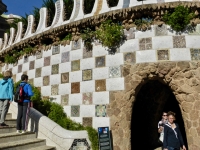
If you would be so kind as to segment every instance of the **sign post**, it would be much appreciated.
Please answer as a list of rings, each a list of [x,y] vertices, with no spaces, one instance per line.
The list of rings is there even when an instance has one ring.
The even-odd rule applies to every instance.
[[[110,135],[109,127],[99,127],[98,130],[99,145],[99,150],[112,150],[111,140]]]

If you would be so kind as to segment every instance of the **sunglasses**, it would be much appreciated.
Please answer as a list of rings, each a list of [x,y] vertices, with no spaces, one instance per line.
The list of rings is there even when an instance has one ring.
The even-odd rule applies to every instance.
[[[162,116],[166,116],[168,115],[164,115]]]

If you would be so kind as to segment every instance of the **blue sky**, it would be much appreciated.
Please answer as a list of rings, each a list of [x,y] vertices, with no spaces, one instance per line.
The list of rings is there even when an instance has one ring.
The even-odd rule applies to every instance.
[[[13,14],[21,16],[25,16],[25,13],[30,14],[32,14],[32,11],[34,6],[40,8],[41,8],[42,4],[43,4],[43,0],[2,0],[5,5],[6,3],[8,12],[5,14]]]

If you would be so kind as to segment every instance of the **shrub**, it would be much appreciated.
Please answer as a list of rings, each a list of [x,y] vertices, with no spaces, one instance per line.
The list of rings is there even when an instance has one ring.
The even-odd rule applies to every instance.
[[[186,27],[190,22],[190,20],[194,18],[194,13],[191,13],[189,9],[183,6],[178,6],[178,8],[177,6],[173,12],[169,12],[167,13],[163,16],[163,20],[169,25],[170,25],[173,30],[177,31],[181,31],[186,28]]]
[[[87,30],[83,30],[83,34],[82,32],[81,36],[84,43],[84,47],[86,48],[86,51],[91,51],[93,48],[92,42],[94,42],[95,32],[93,31],[89,28],[85,29]]]
[[[123,29],[122,26],[116,23],[114,23],[110,20],[106,20],[108,21],[103,22],[100,26],[96,31],[95,34],[96,32],[96,37],[102,44],[102,46],[107,47],[109,51],[113,51],[114,49],[114,51],[118,48],[119,48],[121,44],[124,37],[124,33],[122,29]]]

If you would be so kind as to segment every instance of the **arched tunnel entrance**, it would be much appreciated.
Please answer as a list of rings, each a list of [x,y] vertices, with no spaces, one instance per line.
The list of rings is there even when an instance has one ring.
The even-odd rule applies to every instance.
[[[160,82],[156,80],[150,80],[152,81],[148,81],[145,85],[143,85],[138,93],[135,101],[133,107],[132,115],[131,130],[131,144],[132,150],[153,150],[159,147],[158,138],[159,140],[158,127],[158,123],[160,119],[161,121],[162,112],[165,111],[165,112],[172,111],[176,113],[176,123],[178,123],[185,143],[187,147],[187,143],[186,135],[185,131],[184,124],[180,108],[179,107],[178,103],[174,95],[167,85],[165,85]]]

